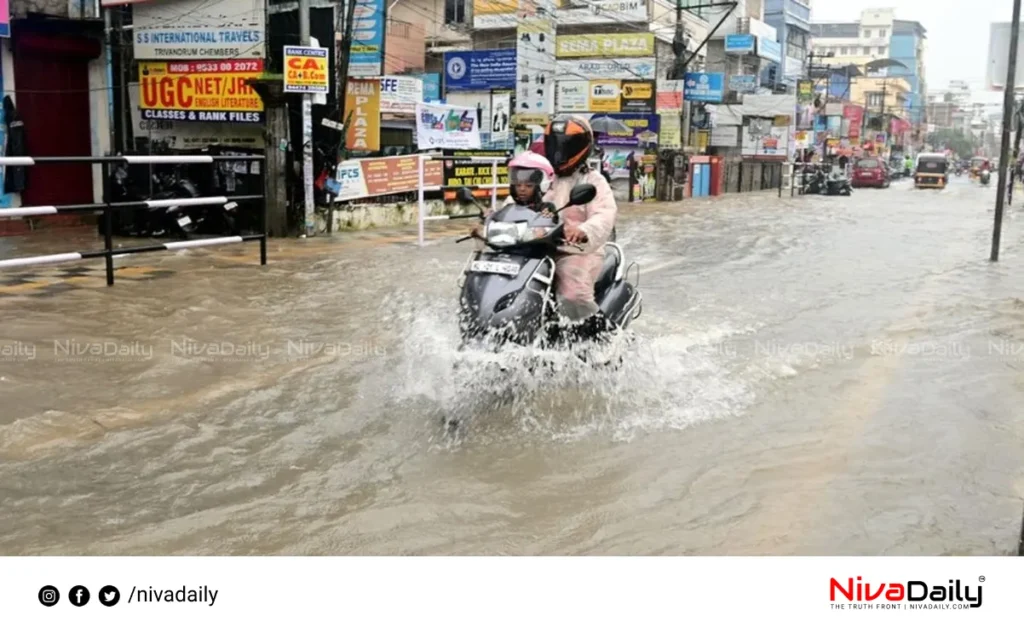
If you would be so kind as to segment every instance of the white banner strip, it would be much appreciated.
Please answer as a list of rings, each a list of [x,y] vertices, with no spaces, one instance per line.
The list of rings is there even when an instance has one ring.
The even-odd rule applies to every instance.
[[[447,633],[493,631],[679,632],[685,630],[739,631],[770,628],[788,631],[909,631],[948,632],[1014,630],[1024,583],[1024,568],[1015,557],[659,557],[357,557],[342,558],[238,557],[51,557],[0,558],[0,597],[6,630],[19,631],[316,631],[337,629],[341,617],[346,631],[443,631]],[[687,531],[680,528],[677,552],[686,552]],[[134,535],[114,532],[109,538],[131,540]]]

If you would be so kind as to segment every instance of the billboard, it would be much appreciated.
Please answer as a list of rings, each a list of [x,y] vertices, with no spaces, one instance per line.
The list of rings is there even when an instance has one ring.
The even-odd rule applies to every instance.
[[[559,26],[631,23],[650,23],[646,0],[554,0],[553,17]],[[516,13],[521,13],[518,0],[473,0],[473,29],[480,30],[507,29],[516,27],[519,21]],[[526,11],[533,18],[538,15],[535,11]]]
[[[264,106],[260,96],[245,82],[261,75],[263,68],[262,60],[225,60],[214,62],[139,62],[139,103],[143,119],[232,123],[263,123]]]
[[[556,54],[558,58],[589,57],[649,57],[655,54],[654,33],[611,33],[604,34],[570,35],[558,36],[556,42]]]
[[[354,18],[348,70],[350,77],[369,77],[381,75],[383,69],[383,52],[385,37],[385,0],[355,0]]]
[[[397,157],[350,160],[340,163],[336,170],[335,178],[337,185],[334,192],[335,199],[339,201],[414,191],[418,190],[420,160],[414,155]],[[424,161],[424,186],[429,187],[441,186],[443,179],[443,168],[440,161]]]
[[[262,59],[266,58],[265,43],[265,8],[263,3],[255,0],[152,0],[132,5],[134,57],[139,60]]]
[[[986,85],[989,90],[998,91],[1004,91],[1008,72],[1008,62],[1010,50],[1010,40],[1011,22],[991,24],[988,58],[986,62]],[[1018,60],[1015,81],[1016,89],[1024,88],[1024,35],[1018,40]]]
[[[563,81],[572,81],[602,79],[637,80],[654,80],[656,76],[656,58],[652,57],[621,59],[563,59],[557,61],[556,80]]]
[[[469,91],[499,89],[514,89],[516,85],[516,75],[517,53],[516,49],[494,49],[486,50],[444,52],[445,86],[447,91]]]

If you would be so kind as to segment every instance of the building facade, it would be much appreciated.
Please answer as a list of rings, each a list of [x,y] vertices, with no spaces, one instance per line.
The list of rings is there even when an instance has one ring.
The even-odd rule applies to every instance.
[[[900,77],[906,80],[910,88],[905,106],[910,122],[920,129],[927,121],[926,47],[927,32],[919,22],[896,19],[894,9],[870,9],[862,12],[860,21],[848,23],[815,23],[810,26],[813,39],[812,51],[819,55],[833,55],[829,62],[834,65],[852,65],[863,66],[869,62],[884,59],[894,59],[906,67],[891,67],[884,73],[892,77]]]
[[[798,80],[805,75],[806,61],[810,48],[811,22],[811,6],[809,0],[764,0],[764,21],[776,29],[782,48],[782,62],[780,72],[781,82],[788,86],[795,86]]]

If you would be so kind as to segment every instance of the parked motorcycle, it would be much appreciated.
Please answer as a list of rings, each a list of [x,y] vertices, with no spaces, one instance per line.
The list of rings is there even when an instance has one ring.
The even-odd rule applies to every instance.
[[[839,176],[828,175],[821,167],[816,167],[808,173],[805,173],[805,180],[803,190],[804,194],[842,195],[847,196],[852,195],[852,185],[849,179],[845,175]]]
[[[192,234],[237,234],[237,224],[234,212],[238,205],[232,201],[224,205],[186,206],[177,205],[165,208],[147,209],[115,208],[115,234],[127,236],[152,237],[171,236],[180,240],[187,240]],[[198,198],[202,196],[197,185],[191,180],[179,174],[177,169],[171,172],[153,172],[150,176],[152,195],[148,195],[151,188],[138,187],[130,176],[126,166],[118,166],[112,176],[115,202]],[[98,230],[104,230],[101,224]]]
[[[558,214],[567,207],[588,204],[596,195],[596,188],[589,184],[579,184],[571,190],[569,203],[561,209],[551,208],[553,218],[516,203],[508,205],[487,217],[482,232],[489,250],[475,252],[468,261],[460,281],[459,321],[463,344],[497,350],[507,344],[551,346],[577,339],[594,340],[600,337],[600,332],[567,329],[560,322],[553,287],[556,265],[554,257],[558,248],[564,245],[564,225]],[[610,241],[606,246],[605,260],[595,285],[595,300],[615,331],[625,329],[642,313],[642,297],[635,285],[626,280],[627,269],[622,248]],[[458,191],[458,199],[465,204],[479,205],[467,187]]]

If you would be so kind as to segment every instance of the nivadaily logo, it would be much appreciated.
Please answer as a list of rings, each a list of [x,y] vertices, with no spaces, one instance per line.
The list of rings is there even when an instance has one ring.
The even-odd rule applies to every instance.
[[[979,608],[983,605],[982,592],[985,576],[980,576],[977,585],[970,585],[959,580],[949,580],[947,585],[932,585],[923,581],[894,582],[871,584],[860,576],[840,581],[833,577],[830,581],[830,598],[833,608],[845,608],[845,602],[851,603],[854,609],[956,609]]]

